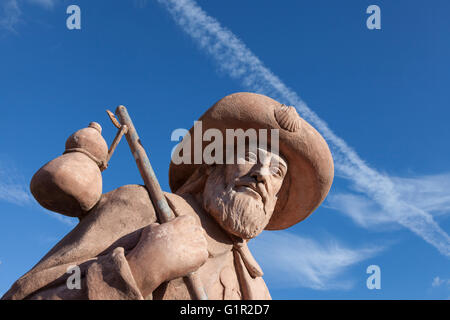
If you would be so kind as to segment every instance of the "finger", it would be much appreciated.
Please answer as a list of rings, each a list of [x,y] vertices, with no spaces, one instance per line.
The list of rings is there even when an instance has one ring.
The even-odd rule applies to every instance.
[[[141,233],[141,238],[148,235],[152,232],[158,227],[159,227],[159,223],[152,223],[143,228],[142,232]]]
[[[155,223],[152,223],[147,227],[154,228],[156,227],[159,226],[161,225],[157,222],[153,222]]]
[[[189,215],[183,215],[176,218],[178,219],[180,223],[184,223],[189,225],[196,224],[197,224],[197,222],[195,218],[193,216]]]
[[[190,225],[192,226],[188,226],[183,229],[183,232],[188,235],[192,235],[194,237],[204,237],[205,235],[203,228],[197,225]]]

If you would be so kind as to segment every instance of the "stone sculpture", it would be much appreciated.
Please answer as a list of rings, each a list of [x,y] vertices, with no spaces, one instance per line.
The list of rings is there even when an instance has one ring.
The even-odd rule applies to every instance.
[[[106,168],[107,146],[101,135],[101,127],[95,123],[77,132],[67,140],[65,154],[42,167],[34,176],[31,183],[32,193],[42,206],[59,213],[80,218],[78,225],[57,244],[27,273],[15,282],[2,299],[193,299],[192,290],[183,277],[195,271],[209,299],[270,299],[270,294],[262,278],[263,272],[247,247],[247,242],[265,230],[279,230],[288,228],[309,216],[325,198],[331,186],[334,172],[331,154],[326,142],[316,130],[299,116],[293,107],[287,107],[266,96],[252,93],[235,93],[220,100],[201,117],[203,131],[213,128],[224,133],[228,129],[279,130],[279,153],[263,147],[257,147],[257,156],[247,149],[244,161],[224,164],[188,163],[170,164],[169,181],[172,193],[163,193],[176,218],[164,224],[158,223],[154,205],[145,186],[130,184],[101,195],[101,171]],[[75,266],[80,270],[81,288],[72,289],[67,286],[68,269]],[[195,149],[186,137],[179,146],[186,150]]]

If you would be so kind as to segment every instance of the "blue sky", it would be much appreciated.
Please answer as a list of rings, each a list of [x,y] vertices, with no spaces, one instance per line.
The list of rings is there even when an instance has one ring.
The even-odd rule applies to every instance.
[[[292,105],[326,137],[335,156],[336,176],[330,195],[322,206],[305,221],[285,231],[265,232],[250,245],[265,274],[265,279],[274,299],[450,299],[450,227],[449,114],[450,53],[448,1],[317,1],[180,1],[114,1],[0,0],[0,103],[2,122],[0,145],[0,293],[4,293],[16,279],[27,271],[75,225],[76,220],[47,212],[38,206],[29,193],[29,180],[39,167],[62,153],[68,135],[94,121],[101,123],[106,141],[111,142],[116,132],[104,112],[122,103],[128,107],[163,189],[169,190],[167,173],[171,150],[175,144],[169,137],[175,128],[189,128],[206,109],[223,96],[238,91],[257,91],[271,96],[284,103]],[[104,193],[125,184],[142,183],[126,143],[122,142],[103,175]],[[375,3],[381,8],[382,30],[367,30],[365,8]],[[81,7],[82,30],[66,29],[66,9],[72,3]],[[366,286],[366,267],[377,264],[381,269],[381,290],[369,290]]]

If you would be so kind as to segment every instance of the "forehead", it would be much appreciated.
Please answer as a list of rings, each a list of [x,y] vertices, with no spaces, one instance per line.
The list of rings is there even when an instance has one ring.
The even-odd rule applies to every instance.
[[[257,157],[263,158],[260,161],[269,160],[272,162],[278,163],[282,165],[287,168],[287,162],[282,155],[274,152],[269,151],[266,149],[258,147],[257,150],[258,152]]]

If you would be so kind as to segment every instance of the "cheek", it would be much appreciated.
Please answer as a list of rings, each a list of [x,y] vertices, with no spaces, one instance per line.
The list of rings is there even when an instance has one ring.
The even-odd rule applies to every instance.
[[[270,196],[273,198],[275,198],[281,189],[283,183],[283,179],[272,177],[271,181],[270,182]]]
[[[225,168],[225,175],[227,184],[234,183],[234,182],[237,178],[241,178],[249,173],[252,167],[252,165],[247,163],[248,164],[239,164],[227,165]]]
[[[281,189],[283,183],[283,179],[277,179],[276,185],[275,189],[276,187],[276,193],[274,194],[278,194],[278,193]]]

